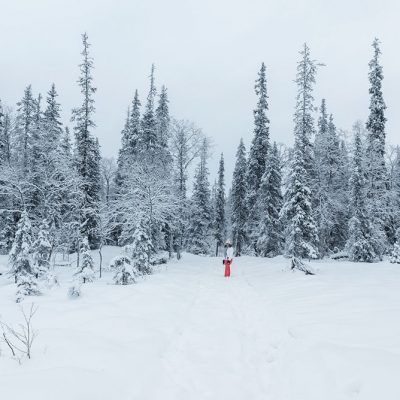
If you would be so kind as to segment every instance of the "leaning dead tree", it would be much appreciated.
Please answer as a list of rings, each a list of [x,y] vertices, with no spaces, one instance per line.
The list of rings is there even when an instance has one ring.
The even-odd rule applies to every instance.
[[[305,264],[300,258],[294,257],[293,257],[291,261],[291,270],[298,270],[305,273],[307,275],[315,275],[315,273],[311,268],[311,267]]]

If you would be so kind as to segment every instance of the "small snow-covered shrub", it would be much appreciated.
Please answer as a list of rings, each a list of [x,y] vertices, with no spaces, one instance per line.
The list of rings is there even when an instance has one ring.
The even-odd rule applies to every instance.
[[[68,292],[68,296],[73,299],[75,299],[81,296],[81,287],[78,283],[78,285],[73,285],[73,286],[69,288]]]
[[[163,254],[159,254],[152,256],[150,259],[150,265],[154,266],[158,265],[167,264],[168,260],[168,253],[167,255]]]
[[[136,277],[140,275],[140,273],[133,263],[131,259],[125,256],[118,256],[113,258],[110,264],[110,269],[115,271],[113,278],[115,284],[120,285],[125,285],[132,284],[136,282]]]
[[[81,255],[82,259],[80,264],[77,268],[75,273],[75,277],[79,283],[84,283],[93,282],[95,278],[94,269],[94,262],[92,258],[88,242],[88,238],[84,237],[82,241],[81,248]]]
[[[23,271],[18,275],[17,287],[18,289],[16,295],[16,302],[19,303],[26,297],[24,296],[40,295],[41,293],[38,287],[37,282],[34,275]]]
[[[330,256],[331,259],[336,260],[347,259],[349,258],[349,254],[345,251],[338,251],[336,252]]]

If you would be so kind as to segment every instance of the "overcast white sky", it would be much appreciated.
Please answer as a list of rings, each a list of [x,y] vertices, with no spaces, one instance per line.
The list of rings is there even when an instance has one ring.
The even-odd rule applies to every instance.
[[[313,0],[298,1],[294,0],[155,0],[151,1],[127,0],[0,0],[1,25],[0,99],[12,107],[21,98],[25,86],[32,82],[34,91],[45,93],[54,81],[59,92],[65,121],[69,122],[70,110],[81,101],[76,83],[81,47],[80,33],[88,31],[95,63],[96,107],[96,133],[100,140],[103,156],[116,156],[120,143],[120,134],[128,105],[137,87],[144,102],[151,63],[156,62],[156,85],[166,84],[169,89],[171,111],[174,116],[195,121],[214,142],[214,157],[211,161],[211,169],[214,175],[220,151],[225,153],[229,181],[233,169],[234,157],[240,137],[244,138],[247,149],[252,138],[253,118],[252,110],[256,102],[253,87],[261,61],[265,62],[267,67],[272,139],[290,144],[292,140],[292,120],[295,92],[294,79],[298,52],[305,41],[309,44],[313,57],[327,65],[319,71],[315,96],[317,105],[324,96],[339,128],[350,129],[355,119],[365,120],[368,114],[368,62],[372,55],[371,42],[376,35],[382,42],[384,76],[384,94],[387,105],[387,133],[389,142],[400,145],[400,58],[399,54],[400,22],[399,0],[337,0],[333,1]]]

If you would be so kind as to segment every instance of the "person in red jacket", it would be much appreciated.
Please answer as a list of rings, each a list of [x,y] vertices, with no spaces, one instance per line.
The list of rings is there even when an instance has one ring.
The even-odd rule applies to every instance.
[[[233,249],[232,244],[230,240],[227,240],[225,244],[225,256],[223,262],[223,263],[225,266],[225,271],[224,276],[226,277],[230,277],[230,265],[232,264],[233,258]]]

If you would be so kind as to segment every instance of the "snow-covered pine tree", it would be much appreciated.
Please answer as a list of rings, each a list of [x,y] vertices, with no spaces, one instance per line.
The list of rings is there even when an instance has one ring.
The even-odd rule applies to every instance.
[[[245,229],[247,218],[246,195],[247,185],[246,181],[247,175],[247,170],[246,151],[242,138],[237,150],[235,167],[233,172],[232,187],[231,213],[232,235],[233,245],[235,249],[236,256],[240,256],[242,252],[246,239],[246,229]]]
[[[2,106],[1,101],[0,102],[0,165],[6,165],[10,166],[11,162],[11,119],[10,112],[6,108]]]
[[[0,254],[7,254],[11,248],[14,235],[15,226],[14,221],[14,214],[11,210],[15,207],[12,206],[13,199],[5,195],[0,193],[0,211]],[[1,101],[0,102],[0,173],[11,166],[11,121],[10,114],[7,110],[3,108]],[[0,188],[2,184],[0,176]]]
[[[141,128],[140,111],[141,103],[139,99],[139,95],[137,90],[135,90],[135,93],[131,108],[129,124],[129,136],[128,134],[125,140],[126,154],[128,158],[133,156],[137,153],[138,149],[138,142],[140,138],[141,134]]]
[[[155,101],[156,91],[154,74],[155,68],[154,64],[152,64],[150,79],[150,87],[145,108],[142,119],[141,124],[141,132],[139,144],[142,151],[153,151],[159,147],[159,143],[157,133],[157,122],[154,108],[155,106]]]
[[[221,154],[218,173],[218,177],[217,188],[215,196],[215,201],[214,224],[214,235],[216,242],[216,256],[218,256],[219,248],[222,244],[223,245],[226,234],[226,224],[225,209],[226,201],[225,197],[224,166],[224,161],[223,154]]]
[[[396,231],[396,240],[393,246],[393,247],[390,258],[390,262],[400,264],[400,229],[399,227]]]
[[[89,245],[88,238],[84,236],[81,241],[80,254],[80,263],[75,272],[75,278],[79,284],[83,284],[93,282],[95,279],[94,262],[91,253]]]
[[[93,60],[89,54],[89,48],[88,37],[85,32],[82,36],[83,48],[82,54],[83,60],[80,66],[80,71],[81,75],[78,81],[83,97],[83,101],[82,105],[72,111],[72,121],[76,122],[74,127],[76,144],[76,164],[78,173],[82,180],[82,195],[83,203],[81,206],[80,222],[81,226],[81,235],[88,237],[89,244],[93,248],[97,247],[99,243],[99,236],[97,231],[98,225],[98,221],[100,194],[100,169],[99,148],[98,143],[92,135],[91,130],[96,126],[93,117],[95,111],[94,100],[93,96],[97,89],[93,85],[93,78],[92,74],[93,64]]]
[[[259,230],[257,244],[257,254],[266,257],[273,257],[280,254],[283,240],[282,229],[282,225],[280,219],[280,212],[282,208],[283,200],[281,186],[282,186],[281,167],[281,162],[276,142],[270,148],[265,171],[262,178],[257,202],[260,216]]]
[[[255,251],[257,239],[257,225],[259,218],[258,210],[256,205],[257,203],[258,191],[261,183],[261,179],[265,171],[266,160],[269,144],[269,120],[266,114],[268,107],[268,102],[266,72],[266,68],[264,63],[262,63],[255,86],[255,92],[258,97],[257,107],[254,111],[254,135],[250,149],[248,160],[247,177],[247,208],[248,212],[247,223],[247,235],[250,241],[251,246]]]
[[[63,131],[60,113],[61,111],[61,107],[57,100],[58,94],[55,87],[54,82],[48,92],[46,100],[47,106],[44,112],[43,117],[43,123],[46,137],[46,141],[48,145],[52,145],[54,149],[54,144],[59,144],[63,133]]]
[[[313,110],[314,110],[312,93],[315,80],[317,65],[315,61],[310,58],[310,51],[306,43],[300,54],[302,59],[298,62],[296,80],[298,89],[296,101],[296,106],[294,118],[295,126],[294,130],[295,142],[292,157],[290,175],[288,181],[288,186],[284,198],[284,205],[282,209],[282,215],[285,221],[286,228],[284,233],[285,241],[285,253],[296,258],[314,258],[318,257],[317,245],[318,239],[316,226],[312,214],[312,199],[310,186],[312,170],[312,147],[310,141],[314,131]]]
[[[346,179],[343,179],[342,172],[343,155],[340,148],[340,142],[336,128],[334,124],[332,115],[328,118],[325,99],[323,99],[321,104],[320,115],[318,122],[318,128],[314,144],[314,170],[312,182],[313,202],[313,206],[314,218],[317,224],[319,241],[319,252],[322,257],[332,250],[343,248],[345,244],[347,231],[346,223],[347,209],[347,184]]]
[[[141,104],[139,98],[138,92],[136,89],[131,108],[128,108],[128,111],[124,127],[121,133],[121,148],[120,148],[117,162],[118,170],[117,168],[116,181],[117,191],[123,185],[126,180],[127,170],[134,160],[134,156],[138,151],[138,142],[141,136],[140,108]]]
[[[209,149],[208,139],[204,138],[200,154],[200,162],[196,170],[195,174],[193,192],[191,200],[191,214],[187,234],[187,250],[194,254],[210,254],[211,246],[210,240],[211,230],[211,217],[210,186],[208,176],[209,174],[207,164]]]
[[[132,261],[129,257],[123,256],[117,256],[111,261],[110,265],[110,269],[115,271],[113,278],[115,285],[125,285],[132,284],[136,282],[136,278],[139,274],[139,272],[134,266]]]
[[[372,219],[373,229],[381,232],[379,235],[383,240],[385,231],[393,243],[394,229],[389,229],[388,222],[388,176],[385,159],[385,150],[386,142],[385,125],[386,121],[385,114],[386,106],[383,97],[382,88],[383,72],[382,67],[379,62],[379,58],[381,53],[379,40],[376,37],[372,44],[374,51],[373,59],[369,63],[369,78],[370,86],[369,90],[370,98],[370,103],[369,107],[370,113],[366,125],[368,132],[366,161],[367,163],[367,190],[368,198],[367,205]],[[382,243],[383,248],[387,243]]]
[[[159,97],[158,105],[155,111],[157,134],[157,138],[159,145],[159,158],[160,158],[162,167],[170,171],[172,158],[169,148],[170,130],[170,121],[169,108],[168,104],[169,102],[167,89],[163,84]],[[173,229],[174,221],[168,220],[162,226],[162,233],[164,237],[165,248],[172,257],[173,247]]]
[[[72,159],[72,149],[71,144],[70,131],[68,127],[65,127],[62,134],[60,144],[61,153],[69,159]]]
[[[37,277],[44,277],[49,274],[50,268],[50,260],[52,249],[49,237],[49,227],[47,221],[43,220],[39,228],[38,234],[36,239],[33,245],[33,251],[34,271]]]
[[[360,130],[355,125],[355,134],[352,173],[350,182],[351,192],[351,210],[352,216],[349,222],[349,236],[346,245],[346,249],[349,255],[349,260],[357,262],[372,262],[376,260],[377,256],[374,247],[372,235],[372,226],[370,222],[367,206],[366,181],[365,175],[363,147]]]
[[[153,245],[149,236],[143,224],[139,223],[136,228],[133,234],[133,239],[132,244],[127,248],[130,252],[134,267],[142,274],[151,274],[152,270],[150,264],[150,257],[153,250]]]
[[[29,179],[32,186],[29,192],[28,200],[31,214],[34,219],[41,219],[40,214],[41,210],[40,209],[43,205],[43,190],[45,182],[43,171],[46,167],[44,159],[47,152],[44,146],[46,142],[44,138],[43,114],[41,108],[42,97],[40,93],[35,101],[34,120],[34,126],[32,131],[29,161]]]
[[[158,105],[156,109],[156,117],[157,131],[158,141],[162,149],[166,150],[168,147],[168,143],[170,135],[170,131],[169,127],[170,121],[169,109],[168,102],[169,104],[167,88],[163,85],[160,92]]]
[[[16,137],[15,139],[17,144],[16,153],[18,156],[18,164],[26,174],[28,171],[30,159],[30,154],[32,137],[35,124],[34,120],[36,107],[35,100],[32,94],[32,88],[30,84],[25,90],[23,98],[17,104],[17,113],[15,131]]]
[[[26,211],[23,211],[20,218],[12,247],[9,256],[9,263],[10,267],[9,274],[13,276],[18,288],[16,297],[16,301],[18,302],[22,301],[25,296],[40,294],[37,284],[33,259],[32,236],[32,226],[28,215]]]
[[[392,216],[393,223],[396,227],[400,227],[400,147],[397,145],[395,152],[395,157],[391,171],[391,191],[390,196],[391,200]]]
[[[5,118],[5,112],[4,112],[2,103],[0,98],[0,165],[4,164],[5,156],[6,145],[5,140],[6,138],[4,134]]]

